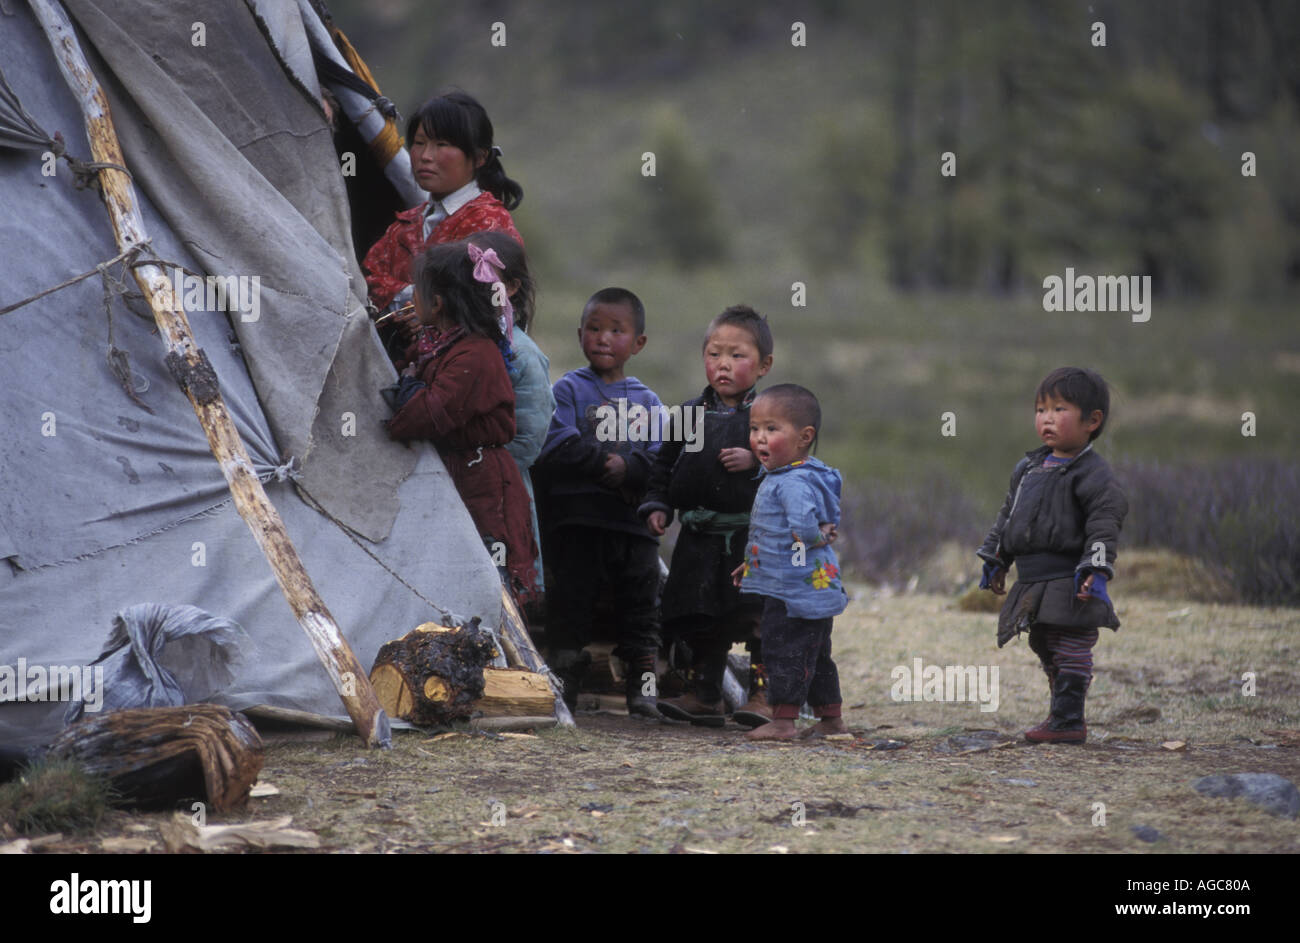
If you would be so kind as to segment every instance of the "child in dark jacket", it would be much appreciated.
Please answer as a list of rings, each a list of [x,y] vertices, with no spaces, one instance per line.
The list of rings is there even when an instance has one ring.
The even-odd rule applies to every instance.
[[[1016,464],[1004,504],[978,553],[985,565],[981,587],[1003,595],[1006,573],[1014,561],[1018,577],[1000,612],[997,638],[999,647],[1023,631],[1028,631],[1030,648],[1037,654],[1048,677],[1051,694],[1050,716],[1024,735],[1031,742],[1084,743],[1088,735],[1083,710],[1093,668],[1092,650],[1099,638],[1099,625],[1118,630],[1120,624],[1107,592],[1107,581],[1113,578],[1118,536],[1128,507],[1125,495],[1104,459],[1092,449],[1092,442],[1102,433],[1109,411],[1109,390],[1103,378],[1092,370],[1068,367],[1054,370],[1040,384],[1036,393],[1036,430],[1044,445],[1028,453]]]
[[[773,338],[766,319],[747,306],[731,306],[712,320],[706,332],[702,355],[708,384],[702,395],[682,405],[682,416],[702,419],[695,428],[695,441],[668,440],[662,444],[640,512],[654,535],[663,535],[677,510],[682,524],[674,549],[670,573],[660,606],[665,635],[683,641],[690,648],[693,689],[680,697],[659,700],[659,711],[667,717],[704,726],[724,726],[725,716],[722,687],[727,655],[733,642],[747,642],[751,655],[750,699],[734,714],[735,720],[753,728],[772,719],[765,695],[761,650],[757,632],[762,606],[759,598],[741,596],[730,575],[742,561],[750,511],[759,483],[755,472],[760,464],[749,446],[749,418],[757,381],[768,373],[773,361]]]

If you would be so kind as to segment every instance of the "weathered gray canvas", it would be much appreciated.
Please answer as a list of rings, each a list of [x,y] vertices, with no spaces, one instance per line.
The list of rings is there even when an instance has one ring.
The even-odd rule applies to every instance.
[[[100,4],[77,0],[66,4],[109,99],[157,256],[205,273],[260,277],[258,319],[222,311],[190,312],[195,337],[207,352],[250,455],[321,593],[365,667],[383,642],[440,615],[435,606],[497,624],[500,592],[495,570],[435,451],[389,443],[379,423],[389,412],[376,391],[394,376],[359,307],[362,288],[349,241],[347,203],[324,118],[301,82],[291,80],[245,3],[179,3],[156,0]],[[192,409],[163,364],[164,347],[139,296],[114,299],[106,315],[102,280],[97,275],[0,318],[0,560],[0,665],[85,665],[98,654],[116,611],[141,602],[190,604],[242,624],[258,646],[221,700],[238,708],[264,703],[342,717],[341,705],[246,527],[236,513]],[[116,256],[108,216],[95,190],[76,190],[66,165],[43,177],[40,153],[0,148],[0,308]],[[0,11],[0,64],[24,108],[47,132],[61,131],[71,154],[90,157],[79,110],[56,67],[48,43],[22,2]],[[0,742],[49,738],[67,704],[0,704]],[[335,517],[371,538],[361,542],[401,579],[369,558],[339,526],[309,507],[275,471],[291,455],[303,465],[303,485]],[[138,406],[108,367],[110,332],[113,346],[129,354]],[[281,10],[276,29],[289,30],[296,3],[257,5]],[[191,46],[191,24],[205,22],[207,47]]]

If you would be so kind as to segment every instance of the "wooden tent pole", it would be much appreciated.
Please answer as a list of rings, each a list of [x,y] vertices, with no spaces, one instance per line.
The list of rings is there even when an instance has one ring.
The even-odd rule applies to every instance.
[[[537,651],[527,630],[525,620],[510,592],[503,585],[502,589],[501,630],[501,640],[505,649],[508,664],[545,674],[555,696],[555,715],[559,726],[576,726],[573,716],[564,701],[560,689],[542,657]]]
[[[134,265],[133,273],[151,307],[167,349],[166,364],[192,404],[225,477],[236,506],[266,558],[296,618],[313,645],[359,734],[371,746],[389,746],[390,726],[364,671],[313,585],[285,529],[283,521],[265,493],[219,391],[218,380],[203,350],[197,345],[180,301],[176,298],[164,269],[155,264]],[[28,0],[51,44],[57,61],[82,110],[94,161],[121,167],[126,164],[111,119],[107,98],[89,67],[68,17],[57,0]],[[120,252],[149,242],[129,174],[109,166],[97,170],[104,201],[110,215]]]

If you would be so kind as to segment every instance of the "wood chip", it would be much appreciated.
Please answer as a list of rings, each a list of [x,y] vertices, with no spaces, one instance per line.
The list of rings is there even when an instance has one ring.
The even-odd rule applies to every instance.
[[[152,850],[157,846],[157,842],[153,839],[138,837],[111,837],[101,840],[101,850],[106,853],[138,853]]]
[[[0,845],[0,855],[11,854],[28,854],[31,846],[31,840],[23,838]]]
[[[1172,740],[1170,741],[1166,741],[1161,744],[1162,748],[1169,751],[1184,751],[1188,745],[1185,741],[1177,740]]]
[[[279,795],[281,794],[280,790],[272,784],[259,781],[252,786],[249,794],[251,798],[266,798]]]
[[[500,731],[497,735],[503,738],[519,739],[524,740],[536,740],[540,739],[538,736],[531,734],[506,731]]]
[[[467,734],[457,731],[452,731],[439,734],[424,742],[427,743],[432,743],[448,739],[468,736]]]
[[[988,841],[1003,844],[1007,844],[1015,842],[1019,840],[1019,836],[1003,835],[991,835],[989,836],[985,836]]]
[[[320,848],[320,838],[310,831],[289,829],[293,816],[284,816],[274,819],[227,825],[195,825],[188,813],[180,812],[159,828],[170,853],[193,850],[205,852],[245,848],[270,848],[287,847]]]

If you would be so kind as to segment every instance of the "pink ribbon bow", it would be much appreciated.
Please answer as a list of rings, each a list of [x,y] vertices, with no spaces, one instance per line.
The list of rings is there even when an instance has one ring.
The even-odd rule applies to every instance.
[[[470,242],[468,246],[469,259],[475,264],[473,274],[476,281],[495,285],[500,284],[504,302],[499,320],[502,333],[508,343],[513,343],[513,308],[506,291],[502,277],[504,266],[494,249],[489,248],[485,250]]]

